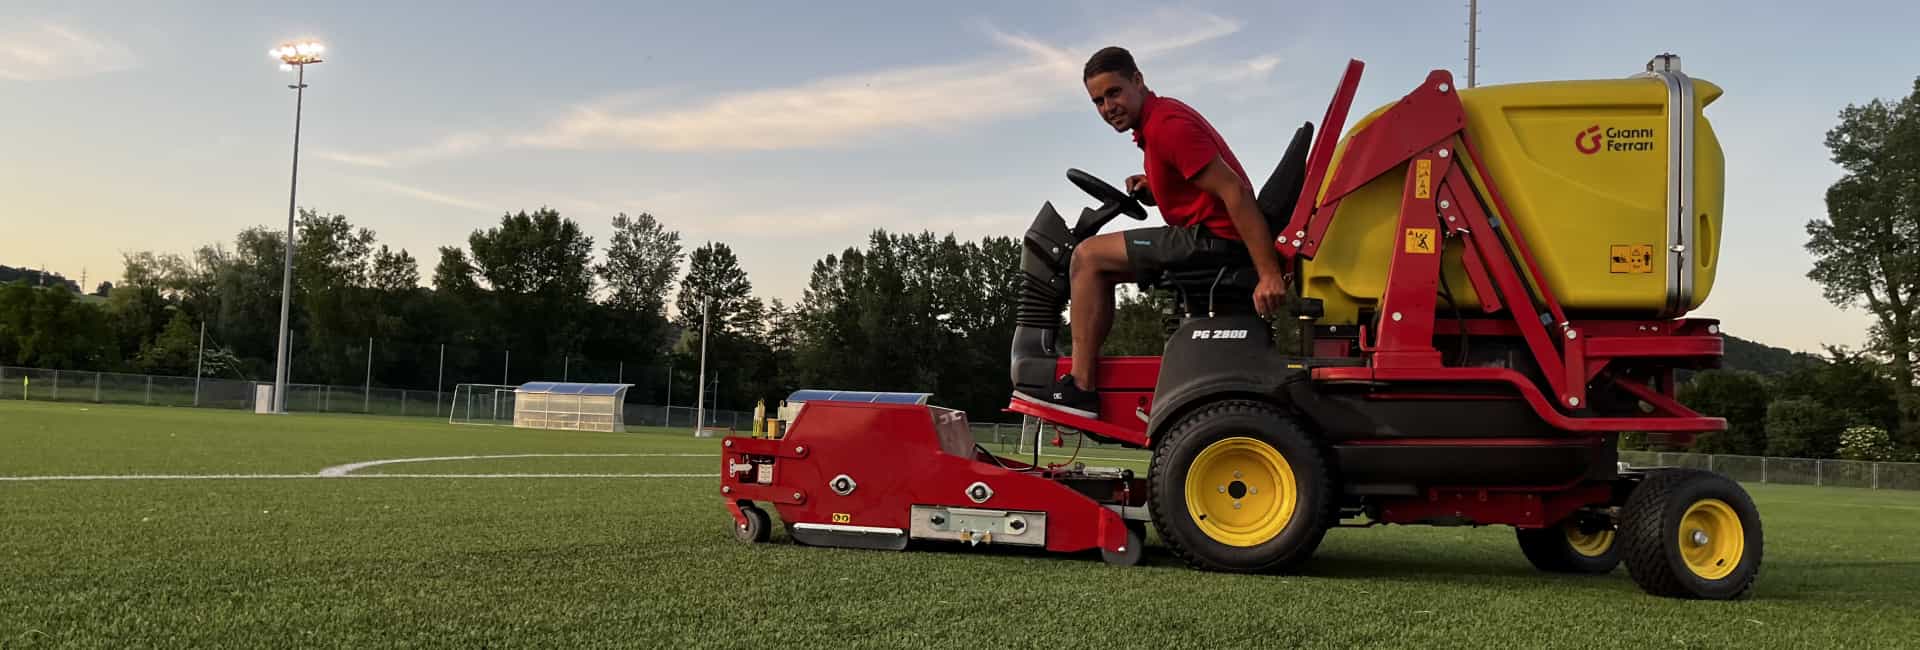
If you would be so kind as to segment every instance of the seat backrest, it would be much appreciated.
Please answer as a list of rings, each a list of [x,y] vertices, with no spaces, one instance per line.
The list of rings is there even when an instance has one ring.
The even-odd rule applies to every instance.
[[[1256,195],[1256,201],[1272,232],[1277,237],[1283,236],[1280,231],[1288,222],[1303,188],[1306,174],[1306,161],[1311,145],[1314,128],[1312,122],[1305,122],[1296,132],[1285,153],[1275,169]]]

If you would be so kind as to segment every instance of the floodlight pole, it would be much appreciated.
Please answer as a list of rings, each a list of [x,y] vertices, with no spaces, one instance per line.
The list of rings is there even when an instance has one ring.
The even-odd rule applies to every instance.
[[[300,130],[303,106],[305,63],[294,65],[298,71],[298,82],[289,88],[296,89],[296,119],[294,133],[293,156],[286,238],[283,259],[283,284],[277,348],[276,379],[274,395],[276,414],[286,414],[286,394],[288,379],[289,320],[292,265],[294,245],[294,223],[296,207]]]
[[[437,418],[438,410],[440,408],[441,392],[444,387],[444,360],[445,344],[439,344],[439,356],[438,371],[436,383],[436,402],[435,415]]]
[[[707,342],[710,329],[709,324],[710,296],[703,296],[702,318],[701,356],[696,404],[696,414],[694,432],[697,437],[703,422],[704,416],[705,375]]]
[[[201,405],[201,387],[204,364],[204,352],[206,324],[204,319],[200,325],[199,345],[197,354],[195,383],[194,404],[195,408]]]
[[[318,42],[305,42],[296,45],[286,44],[269,52],[283,63],[284,69],[297,69],[297,82],[288,88],[296,90],[296,112],[286,237],[283,258],[283,279],[276,362],[273,413],[285,415],[289,368],[289,330],[292,265],[295,242],[294,224],[296,212],[299,148],[304,92],[304,69],[306,65],[323,62],[319,55],[325,49]]]

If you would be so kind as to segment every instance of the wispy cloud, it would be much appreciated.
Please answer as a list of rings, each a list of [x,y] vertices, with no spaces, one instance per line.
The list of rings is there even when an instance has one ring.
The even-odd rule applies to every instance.
[[[0,80],[25,81],[40,81],[75,77],[127,69],[134,66],[135,60],[128,48],[116,41],[50,22],[43,22],[31,28],[0,33]]]
[[[375,154],[361,154],[328,150],[317,152],[316,156],[322,159],[354,165],[380,168],[403,167],[430,161],[454,157],[491,148],[496,138],[485,133],[458,133],[443,137],[426,145]]]
[[[501,209],[499,206],[483,201],[436,192],[421,188],[378,179],[362,177],[351,177],[355,182],[392,193],[440,204],[481,211],[493,211]]]
[[[526,130],[498,134],[468,133],[452,135],[426,146],[375,154],[331,152],[322,155],[337,162],[376,167],[406,166],[495,148],[518,147],[571,150],[614,149],[669,152],[758,151],[845,146],[898,135],[899,131],[949,129],[1001,119],[1083,106],[1071,90],[1079,80],[1079,54],[1108,43],[1125,43],[1142,60],[1209,42],[1239,31],[1240,23],[1211,14],[1162,10],[1137,22],[1142,25],[1182,25],[1177,29],[1141,29],[1102,36],[1096,41],[1067,48],[1054,47],[1033,37],[986,28],[989,37],[1002,48],[986,56],[953,64],[889,68],[862,74],[826,78],[791,86],[722,94],[675,108],[657,108],[661,104],[625,101],[633,92],[580,104],[562,116]],[[1261,74],[1277,63],[1277,59],[1252,71]]]

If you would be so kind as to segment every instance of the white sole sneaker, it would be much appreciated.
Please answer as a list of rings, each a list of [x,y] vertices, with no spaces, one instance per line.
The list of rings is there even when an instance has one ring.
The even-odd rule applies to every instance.
[[[1098,419],[1097,413],[1062,405],[1038,398],[1020,391],[1014,391],[1014,398],[1049,410],[1089,419]]]

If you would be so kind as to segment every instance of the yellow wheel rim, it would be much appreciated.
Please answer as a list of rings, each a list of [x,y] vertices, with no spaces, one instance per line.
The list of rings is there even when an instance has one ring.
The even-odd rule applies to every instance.
[[[1188,468],[1185,484],[1185,498],[1188,511],[1199,529],[1211,539],[1230,546],[1249,547],[1264,543],[1279,535],[1290,521],[1298,504],[1298,487],[1292,468],[1285,458],[1269,444],[1249,437],[1232,437],[1214,442],[1201,451]]]
[[[1570,547],[1578,554],[1586,557],[1595,558],[1603,556],[1611,549],[1616,532],[1610,529],[1591,533],[1584,532],[1575,522],[1569,521],[1562,526]]]
[[[1744,530],[1737,514],[1727,503],[1717,499],[1704,499],[1693,504],[1681,518],[1678,534],[1681,554],[1689,570],[1701,578],[1709,580],[1722,579],[1732,573],[1739,565],[1744,553]]]

